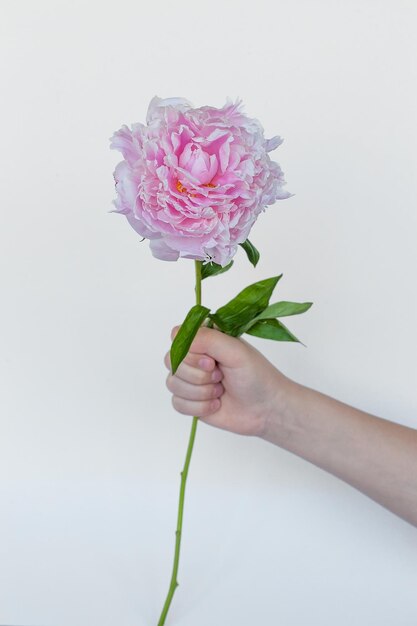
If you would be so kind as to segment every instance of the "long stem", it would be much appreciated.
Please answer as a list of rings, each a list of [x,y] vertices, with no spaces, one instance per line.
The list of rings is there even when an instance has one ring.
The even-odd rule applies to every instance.
[[[186,482],[196,433],[198,418],[193,417],[185,461],[181,477],[177,522],[175,534],[175,548],[173,568],[170,584],[167,597],[157,626],[163,626],[165,622],[175,590],[178,586],[177,576],[179,564],[180,548],[181,542],[184,502]],[[196,304],[201,304],[201,261],[195,261],[195,282]]]

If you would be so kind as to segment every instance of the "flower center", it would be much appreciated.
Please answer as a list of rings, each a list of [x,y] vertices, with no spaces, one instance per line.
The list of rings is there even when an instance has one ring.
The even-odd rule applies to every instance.
[[[177,181],[176,186],[177,190],[181,193],[186,193],[191,197],[195,197],[196,195],[189,192],[185,186],[178,180]],[[217,186],[211,183],[206,183],[201,185],[205,187],[215,188]]]

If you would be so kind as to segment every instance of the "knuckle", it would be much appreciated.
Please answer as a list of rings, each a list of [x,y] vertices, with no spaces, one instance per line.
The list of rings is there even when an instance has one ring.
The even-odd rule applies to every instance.
[[[177,326],[173,327],[171,331],[171,339],[173,340],[178,332],[180,327],[178,324]]]
[[[214,385],[214,389],[213,398],[215,399],[219,397],[223,394],[224,389],[222,384],[220,383],[218,383]]]
[[[195,354],[191,352],[188,352],[186,356],[183,358],[184,362],[189,364],[190,365],[194,365],[196,362]]]
[[[199,416],[202,417],[207,417],[212,414],[215,410],[215,409],[211,400],[208,400],[201,403],[201,408],[199,412]]]
[[[208,385],[204,387],[204,391],[203,395],[205,400],[209,400],[215,397],[217,392],[216,386],[214,385]]]
[[[205,384],[207,381],[207,373],[199,369],[195,369],[195,375],[194,373],[196,385],[197,384]]]
[[[176,396],[172,396],[172,397],[171,401],[172,405],[176,411],[182,414],[188,414],[184,409],[183,402],[181,399]]]
[[[171,369],[170,356],[170,352],[168,351],[165,355],[164,359],[164,363],[167,368],[168,369],[170,370]]]
[[[186,359],[183,359],[180,364],[179,364],[175,373],[177,375],[182,379],[185,380],[187,379],[187,373],[189,369],[189,365],[186,363]]]

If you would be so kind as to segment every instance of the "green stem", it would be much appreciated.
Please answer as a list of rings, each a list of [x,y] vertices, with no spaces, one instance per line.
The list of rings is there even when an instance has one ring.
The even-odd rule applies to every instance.
[[[196,304],[201,305],[201,286],[202,280],[201,275],[202,277],[201,266],[202,265],[201,261],[195,261],[195,286],[196,300]]]
[[[180,493],[179,498],[177,525],[175,533],[175,547],[173,569],[169,588],[165,603],[157,626],[163,626],[165,622],[175,590],[178,586],[177,576],[179,564],[180,548],[181,542],[184,502],[186,483],[195,437],[197,427],[198,417],[193,417],[192,424],[183,471],[181,473]],[[201,261],[195,261],[195,282],[196,304],[201,304]]]

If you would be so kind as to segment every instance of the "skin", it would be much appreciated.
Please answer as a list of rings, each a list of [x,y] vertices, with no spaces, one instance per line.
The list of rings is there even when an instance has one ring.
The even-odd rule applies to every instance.
[[[170,372],[165,383],[172,394],[172,404],[177,411],[186,415],[195,415],[208,424],[238,434],[257,437],[287,450],[312,463],[339,478],[413,525],[417,527],[417,430],[374,416],[300,384],[286,377],[257,350],[243,339],[228,336],[215,329],[203,327],[198,332],[186,357],[174,375]],[[165,365],[170,371],[169,351],[165,357]],[[179,327],[174,327],[172,334],[173,339]]]

